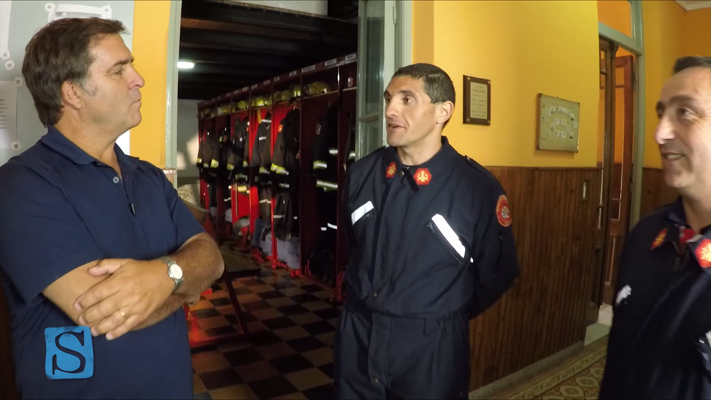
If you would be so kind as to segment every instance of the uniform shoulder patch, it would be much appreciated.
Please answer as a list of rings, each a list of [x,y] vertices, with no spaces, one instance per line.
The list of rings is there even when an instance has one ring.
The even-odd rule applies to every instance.
[[[711,240],[703,239],[696,249],[695,254],[700,266],[704,268],[708,268],[711,267]]]
[[[496,207],[496,213],[499,224],[505,227],[509,227],[512,223],[512,219],[508,203],[507,195],[501,195],[498,199]]]

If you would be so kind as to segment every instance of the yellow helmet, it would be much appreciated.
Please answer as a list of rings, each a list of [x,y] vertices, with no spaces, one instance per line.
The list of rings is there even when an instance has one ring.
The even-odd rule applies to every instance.
[[[293,86],[292,86],[290,90],[291,90],[292,97],[300,97],[301,95],[301,88],[299,85],[295,85]]]
[[[327,84],[323,82],[319,81],[309,84],[311,85],[306,85],[304,89],[307,95],[313,95],[325,93],[329,92],[329,88]]]
[[[288,90],[283,91],[277,93],[276,101],[289,101],[292,96],[292,92]]]
[[[247,101],[243,100],[242,100],[237,103],[237,109],[242,110],[247,110],[249,105]]]

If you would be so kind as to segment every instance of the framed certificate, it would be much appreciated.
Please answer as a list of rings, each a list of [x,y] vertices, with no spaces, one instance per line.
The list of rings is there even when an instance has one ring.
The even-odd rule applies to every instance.
[[[558,151],[576,153],[579,151],[579,143],[580,103],[541,94],[538,94],[538,111],[539,118],[537,150]]]
[[[486,125],[491,125],[491,81],[486,79],[477,78],[468,76],[464,76],[464,103],[463,124]]]

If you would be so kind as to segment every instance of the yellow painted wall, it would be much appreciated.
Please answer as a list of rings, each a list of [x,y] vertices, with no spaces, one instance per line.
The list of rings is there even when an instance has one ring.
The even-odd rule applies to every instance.
[[[432,18],[434,11],[434,3],[431,1],[418,1],[413,4],[412,23],[413,28],[412,31],[413,42],[418,44],[413,46],[412,51],[415,62],[434,63],[434,19]]]
[[[661,168],[661,162],[658,147],[654,140],[654,135],[658,122],[655,110],[663,84],[672,74],[674,64],[677,58],[686,55],[685,43],[687,39],[684,26],[687,21],[687,17],[697,11],[686,12],[675,1],[643,1],[644,35],[645,44],[646,92],[645,111],[646,115],[645,124],[645,154],[644,167]],[[704,25],[710,25],[707,20]]]
[[[432,62],[445,70],[454,82],[457,93],[455,112],[444,133],[459,152],[470,156],[485,166],[549,166],[588,167],[596,165],[598,120],[599,72],[598,32],[596,3],[586,1],[449,1],[413,1],[413,62]],[[539,93],[563,98],[581,103],[579,154],[536,150],[537,136],[537,97]],[[463,101],[463,74],[492,80],[491,126],[464,125],[462,121]],[[432,35],[423,39],[425,33],[430,19],[432,20]],[[429,58],[430,46],[434,47],[433,58]]]
[[[687,55],[711,56],[711,9],[696,10],[686,13],[685,34],[685,42]]]
[[[165,167],[165,152],[166,148],[165,137],[168,34],[170,15],[170,1],[155,1],[141,0],[135,1],[132,52],[135,59],[135,67],[145,80],[145,85],[141,91],[142,95],[142,121],[140,125],[130,131],[130,151],[132,156],[138,157],[161,168]]]

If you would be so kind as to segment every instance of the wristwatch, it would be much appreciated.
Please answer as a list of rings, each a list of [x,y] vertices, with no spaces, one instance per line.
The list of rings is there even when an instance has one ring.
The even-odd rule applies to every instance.
[[[181,268],[175,261],[168,257],[161,257],[160,260],[167,265],[168,271],[168,275],[175,283],[174,290],[173,288],[173,293],[178,290],[179,286],[183,283],[183,272]]]

